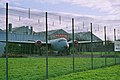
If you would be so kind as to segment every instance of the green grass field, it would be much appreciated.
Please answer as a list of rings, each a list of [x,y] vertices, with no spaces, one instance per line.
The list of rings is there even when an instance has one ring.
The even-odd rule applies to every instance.
[[[66,75],[64,75],[59,77],[48,79],[51,80],[120,80],[120,65],[115,65],[117,66],[114,66],[103,68],[98,69],[94,70],[90,70],[83,72],[79,72],[73,73]]]
[[[45,63],[46,64],[45,60],[47,59],[43,58],[9,58],[9,80],[45,80],[46,71],[46,67]],[[72,73],[73,73],[72,58],[68,57],[69,58],[65,57],[62,57],[52,58],[53,57],[49,58],[49,78],[56,78],[56,80],[58,79],[55,77],[66,75]],[[79,57],[75,58],[75,72],[79,72],[81,71],[80,75],[82,72],[85,73],[82,71],[86,71],[90,69],[91,69],[91,59],[89,58],[77,58]],[[0,58],[0,80],[5,80],[5,58]],[[94,58],[94,68],[103,67],[105,65],[104,60],[104,58]],[[107,61],[107,65],[114,65],[114,58],[108,58]],[[117,57],[117,62],[118,64],[119,60]],[[69,78],[68,78],[69,80],[71,79]],[[62,80],[62,76],[61,79]],[[73,80],[72,78],[71,80]]]

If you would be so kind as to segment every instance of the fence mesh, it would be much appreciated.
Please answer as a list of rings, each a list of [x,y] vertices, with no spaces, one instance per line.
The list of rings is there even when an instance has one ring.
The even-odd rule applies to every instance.
[[[74,25],[75,31],[75,41],[76,39],[79,43],[80,42],[77,47],[74,47],[74,52],[73,52],[72,43],[69,46],[69,50],[67,50],[60,52],[49,49],[48,54],[48,78],[56,77],[74,72],[80,72],[92,69],[101,68],[107,66],[115,65],[120,63],[120,53],[118,52],[114,52],[114,42],[109,40],[109,35],[113,37],[112,30],[110,27],[111,33],[109,30],[108,32],[107,43],[108,44],[104,45],[104,38],[103,33],[104,35],[103,25],[98,26],[97,21],[92,20],[92,17],[87,20],[84,18],[78,16],[72,16],[68,14],[65,14],[48,12],[48,40],[52,40],[57,38],[64,38],[69,42],[73,41],[72,40],[72,23],[71,19],[74,17],[75,21],[75,27]],[[46,46],[39,47],[34,44],[20,43],[9,43],[8,45],[9,55],[8,53],[9,58],[8,61],[9,77],[7,77],[11,80],[14,79],[23,80],[21,79],[28,80],[39,80],[37,79],[44,80],[46,77],[46,50]],[[38,40],[42,40],[40,41],[45,42],[46,38],[45,37],[46,33],[45,31],[46,27],[45,23],[45,12],[41,11],[33,10],[29,8],[30,9],[25,9],[19,8],[17,9],[9,8],[9,27],[8,40],[11,41],[19,41],[17,42],[24,41],[31,41],[35,42]],[[4,80],[6,78],[5,73],[6,68],[5,61],[5,50],[6,46],[5,43],[0,42],[0,51],[1,55],[0,62],[0,80]],[[5,26],[5,10],[4,8],[0,8],[0,25],[3,30],[0,31],[0,39],[1,41],[5,41],[6,37]],[[93,40],[92,47],[93,51],[91,51],[91,39],[90,22],[94,22],[93,29]],[[56,45],[55,43],[56,47],[61,46],[61,44]],[[49,44],[47,48],[50,48]],[[74,57],[73,59],[73,54],[74,53]],[[119,35],[117,35],[118,37],[119,39]]]

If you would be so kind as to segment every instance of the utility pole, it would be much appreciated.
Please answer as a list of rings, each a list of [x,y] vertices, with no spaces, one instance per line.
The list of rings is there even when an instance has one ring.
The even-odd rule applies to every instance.
[[[84,28],[84,20],[83,22],[83,30]]]
[[[28,10],[28,17],[30,20],[30,13],[31,15],[30,11],[30,7]]]
[[[59,24],[61,24],[61,16],[59,16]]]
[[[21,21],[21,16],[19,16],[19,21]]]

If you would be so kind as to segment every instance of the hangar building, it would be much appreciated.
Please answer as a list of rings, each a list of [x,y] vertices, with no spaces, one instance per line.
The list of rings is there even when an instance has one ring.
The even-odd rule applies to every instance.
[[[34,40],[38,40],[45,41],[45,31],[36,33],[37,32],[34,32],[32,27],[31,26],[29,30],[29,26],[23,26],[15,28],[12,28],[12,24],[9,24],[9,28],[8,39],[11,40],[23,41]],[[48,38],[49,40],[52,39],[64,37],[65,38],[68,40],[71,40],[72,38],[72,34],[65,31],[66,30],[60,29],[56,29],[58,30],[52,30],[48,32]],[[89,32],[78,32],[80,33],[75,33],[75,39],[81,41],[90,41],[90,39],[91,33]],[[5,31],[1,30],[0,31],[0,40],[4,40],[7,38],[5,37],[6,35]],[[0,43],[0,53],[4,53],[4,48],[5,44],[4,43]],[[102,42],[102,40],[95,35],[93,33],[93,39],[94,41],[98,41]]]

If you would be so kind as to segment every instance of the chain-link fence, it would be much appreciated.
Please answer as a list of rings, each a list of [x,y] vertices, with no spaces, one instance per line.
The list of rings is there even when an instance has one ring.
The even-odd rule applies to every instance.
[[[5,16],[1,16],[6,14],[5,13],[5,8],[0,8],[0,25],[3,30],[0,31],[0,51],[1,55],[0,62],[0,79],[2,80],[6,79],[6,65],[8,65],[8,79],[13,80],[15,79],[20,80],[24,79],[25,80],[42,80],[59,76],[67,74],[74,72],[80,72],[92,69],[100,68],[113,65],[118,64],[120,63],[120,53],[114,51],[114,42],[108,39],[110,38],[107,38],[112,36],[106,36],[106,40],[104,40],[104,33],[105,33],[103,25],[102,26],[98,26],[97,21],[95,21],[91,18],[87,19],[80,16],[72,16],[68,14],[64,14],[51,12],[48,12],[47,20],[48,20],[46,25],[46,13],[42,11],[34,10],[29,8],[29,9],[18,8],[18,9],[9,8],[8,13],[9,11],[9,16],[8,21],[9,19],[8,34],[8,64],[6,64],[6,58],[5,60],[6,54],[5,55],[6,49],[6,44],[5,46],[6,37],[6,31],[5,25],[6,27],[5,20]],[[68,47],[68,44],[63,47],[61,47],[65,44],[59,42],[65,41],[67,40],[66,44],[70,43]],[[77,46],[73,46],[75,40],[79,42]],[[48,27],[48,31],[47,38],[46,37],[46,27]],[[41,46],[37,46],[40,44],[36,41],[41,41]],[[48,39],[48,45],[46,45],[46,39]],[[93,25],[90,25],[90,22],[93,22]],[[48,46],[48,52],[46,47],[46,46]],[[60,50],[64,48],[67,48],[64,50]],[[102,37],[100,36],[103,35]]]

